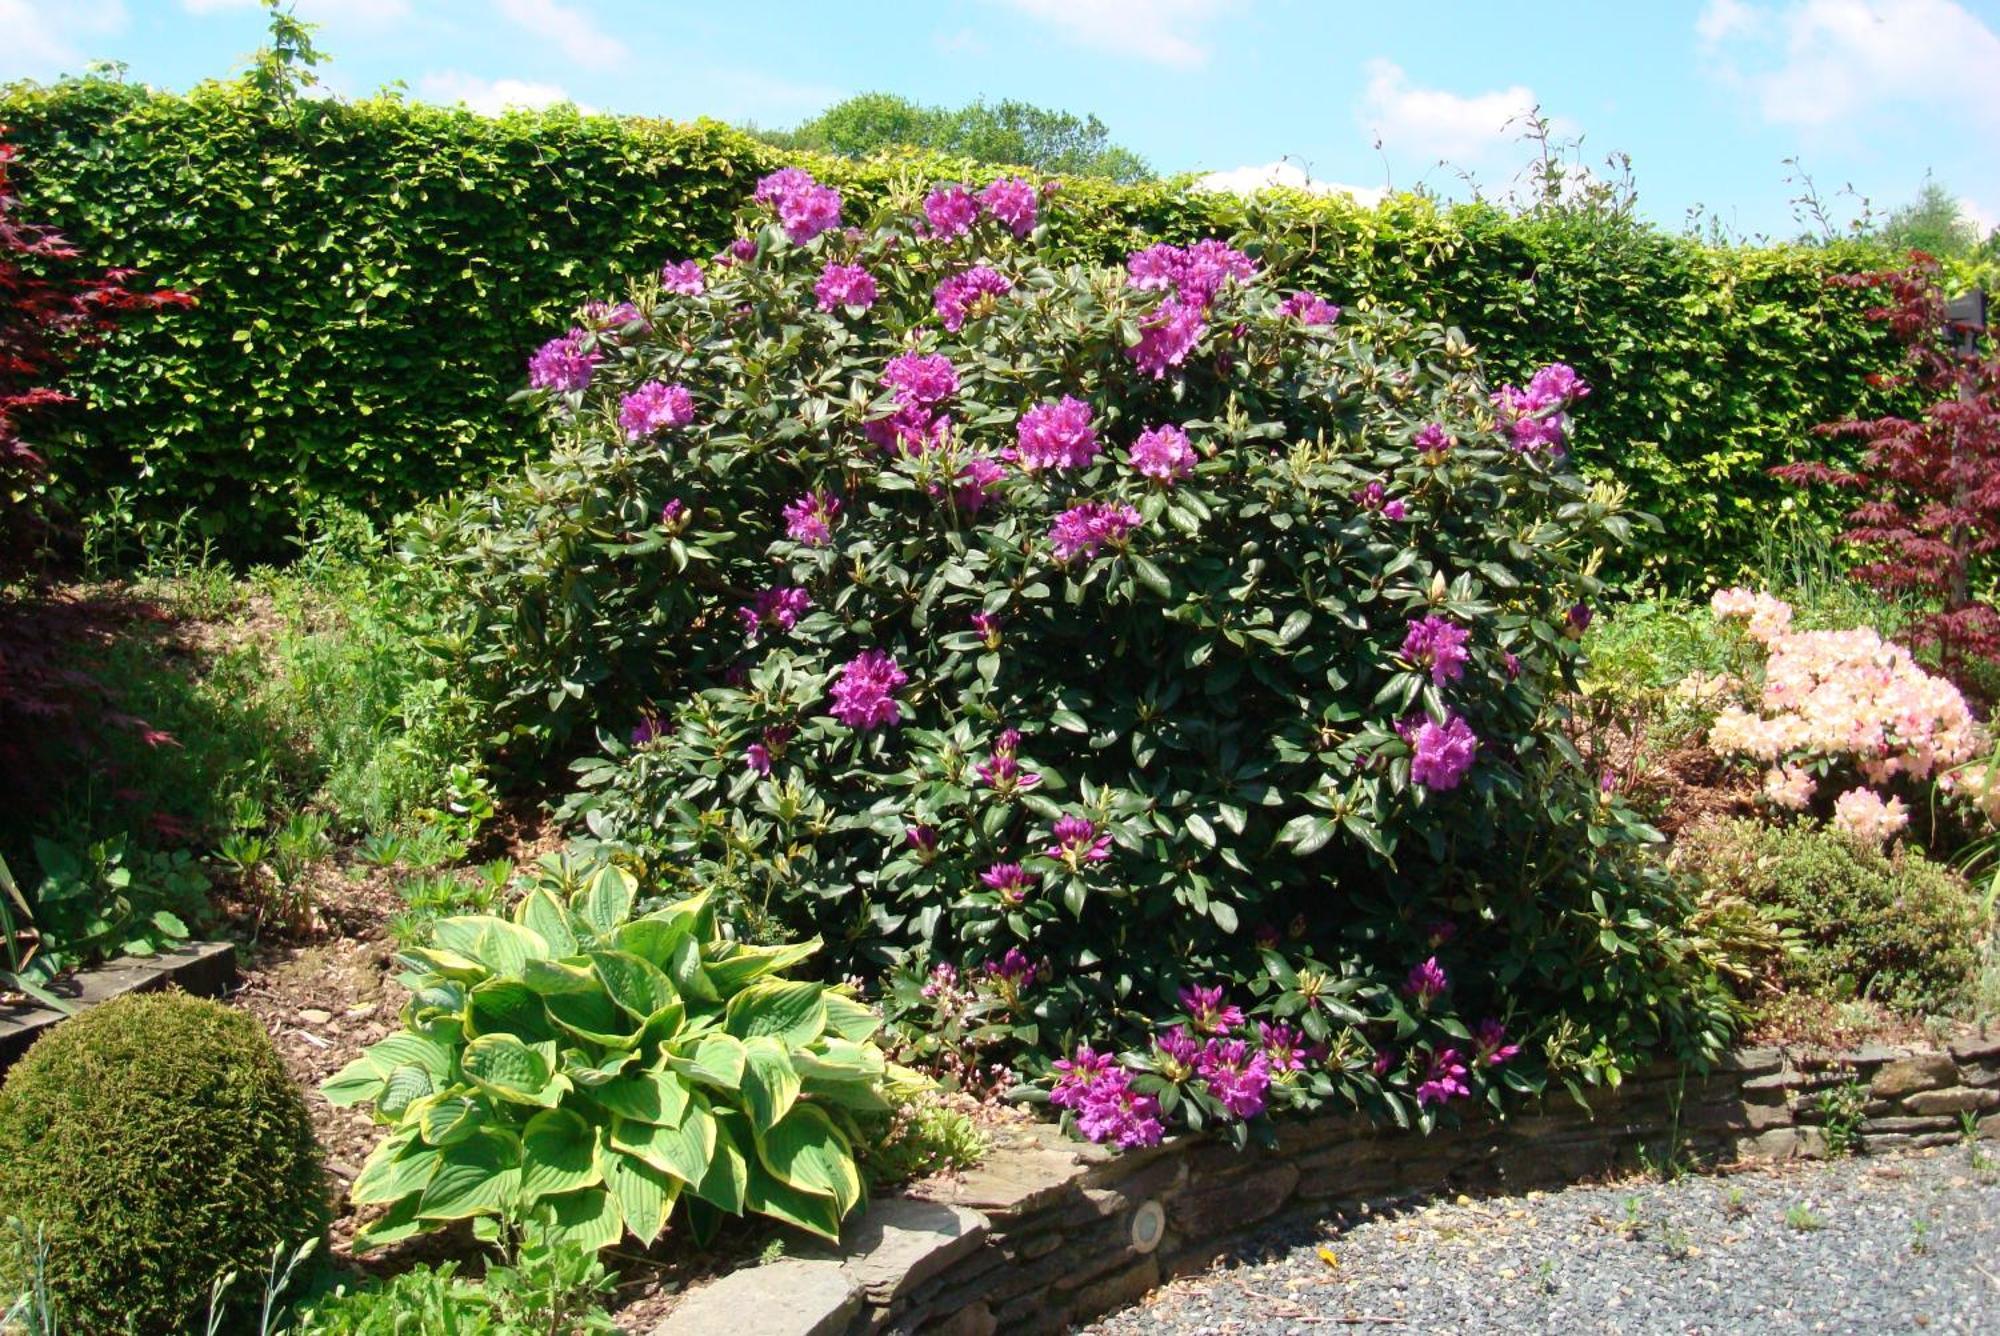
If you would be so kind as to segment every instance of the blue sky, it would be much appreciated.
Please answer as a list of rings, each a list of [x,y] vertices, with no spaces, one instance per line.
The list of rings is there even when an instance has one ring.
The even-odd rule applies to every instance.
[[[1612,151],[1631,155],[1644,213],[1674,227],[1697,205],[1744,234],[1797,232],[1784,159],[1796,157],[1828,196],[1848,186],[1881,209],[1911,199],[1931,171],[1989,228],[2000,220],[2000,0],[1604,0],[1526,5],[1449,0],[1396,4],[1306,0],[765,0],[727,4],[658,0],[297,0],[335,61],[324,72],[334,92],[354,96],[400,80],[412,96],[486,109],[567,99],[598,111],[790,125],[848,93],[883,89],[932,103],[1011,97],[1098,116],[1159,170],[1263,174],[1270,164],[1365,190],[1421,184],[1462,195],[1458,168],[1503,193],[1529,152],[1518,140],[1520,115],[1537,104],[1595,165]],[[175,88],[234,70],[261,39],[262,17],[253,0],[0,0],[0,80],[77,71],[92,57],[126,61],[133,79]]]

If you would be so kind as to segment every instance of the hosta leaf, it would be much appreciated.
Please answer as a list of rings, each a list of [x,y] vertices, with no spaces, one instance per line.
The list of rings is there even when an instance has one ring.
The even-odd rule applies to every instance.
[[[597,870],[573,906],[586,924],[602,938],[610,938],[629,918],[637,884],[628,872],[613,865],[605,865]]]
[[[594,1087],[601,1086],[615,1079],[635,1061],[637,1055],[633,1052],[614,1050],[602,1057],[594,1057],[581,1050],[572,1048],[565,1051],[563,1059],[563,1072],[576,1087]]]
[[[635,1018],[644,1022],[671,1010],[677,1017],[681,1005],[678,993],[660,968],[642,957],[625,952],[590,952],[593,966],[611,1000]]]
[[[546,943],[551,957],[562,958],[577,954],[579,946],[569,913],[548,890],[538,888],[526,894],[515,908],[514,915],[517,923],[535,933]]]
[[[521,1132],[522,1154],[521,1191],[528,1200],[595,1185],[602,1180],[598,1165],[598,1132],[578,1114],[564,1109],[553,1109],[532,1116]]]
[[[376,1102],[377,1112],[386,1119],[400,1120],[412,1104],[434,1093],[431,1075],[421,1067],[414,1065],[404,1065],[394,1070],[386,1081]]]
[[[812,1105],[797,1105],[772,1128],[752,1131],[760,1164],[776,1178],[799,1191],[833,1196],[843,1214],[860,1200],[861,1186],[850,1143],[824,1111]]]
[[[839,1242],[839,1227],[842,1213],[832,1196],[810,1194],[792,1187],[769,1173],[753,1166],[750,1171],[744,1194],[744,1204],[747,1209],[808,1231],[835,1243]]]
[[[750,1170],[749,1157],[742,1140],[742,1119],[736,1115],[719,1114],[714,1117],[716,1136],[708,1172],[693,1189],[698,1198],[732,1214],[743,1214]]]
[[[617,1117],[612,1120],[610,1139],[616,1149],[635,1156],[658,1169],[690,1184],[699,1183],[707,1173],[716,1142],[715,1120],[704,1102],[695,1099],[691,1104],[678,1127],[668,1127]]]
[[[640,1038],[641,1023],[622,1010],[602,990],[588,993],[562,993],[549,996],[544,1000],[549,1016],[562,1028],[578,1038],[607,1047],[629,1049],[637,1046]]]
[[[640,957],[663,969],[679,944],[685,942],[698,947],[692,938],[692,923],[686,919],[650,915],[625,923],[612,937],[617,949]]]
[[[465,1139],[487,1121],[487,1111],[484,1103],[467,1096],[446,1096],[424,1110],[419,1121],[420,1132],[424,1141],[434,1146],[446,1146]]]
[[[605,1186],[617,1201],[625,1227],[644,1244],[651,1245],[664,1229],[668,1218],[683,1186],[681,1182],[637,1158],[608,1148],[600,1154],[600,1165]]]
[[[753,1128],[759,1131],[770,1128],[791,1111],[800,1089],[800,1078],[783,1043],[771,1036],[757,1036],[744,1042],[746,1065],[742,1082],[744,1104],[751,1116]]]
[[[521,1176],[519,1143],[509,1136],[484,1129],[454,1145],[439,1150],[440,1162],[419,1203],[418,1213],[426,1219],[445,1220],[484,1214],[497,1214],[510,1208],[519,1192]]]
[[[590,1100],[606,1110],[637,1121],[666,1126],[678,1126],[689,1104],[689,1089],[684,1079],[672,1071],[654,1071],[628,1074],[587,1091]]]
[[[355,1253],[364,1253],[374,1248],[392,1244],[415,1236],[434,1226],[418,1216],[418,1198],[413,1196],[400,1199],[384,1214],[357,1231],[352,1244]]]
[[[510,1034],[526,1043],[539,1043],[555,1038],[558,1032],[547,1015],[541,995],[516,979],[487,979],[473,987],[467,996],[471,1030],[474,1034],[501,1033]]]
[[[439,919],[431,925],[431,940],[438,947],[479,962],[495,974],[519,976],[529,960],[550,958],[551,953],[547,942],[531,930],[496,916],[474,915]]]
[[[585,959],[563,961],[531,961],[521,974],[521,982],[541,996],[596,992],[603,986]]]
[[[386,1078],[378,1066],[365,1054],[350,1062],[339,1071],[321,1083],[319,1088],[322,1095],[335,1107],[346,1107],[375,1100],[382,1088]]]
[[[818,1038],[826,1028],[826,1010],[822,985],[805,982],[765,980],[751,985],[733,997],[727,1007],[725,1024],[730,1033],[745,1039],[761,1035],[776,1036],[789,1046],[803,1046]]]
[[[599,1185],[579,1191],[544,1199],[541,1206],[548,1212],[543,1224],[543,1236],[546,1242],[571,1244],[590,1254],[616,1243],[622,1235],[624,1226],[620,1205],[609,1190]]]
[[[824,1038],[810,1050],[797,1050],[791,1054],[790,1062],[802,1076],[815,1076],[833,1080],[847,1080],[878,1081],[884,1073],[885,1061],[880,1051],[870,1046],[837,1038]]]
[[[692,936],[684,936],[673,945],[664,966],[669,977],[683,997],[698,1002],[717,1003],[722,1000],[721,995],[705,968],[699,944]]]
[[[423,966],[434,973],[448,978],[465,982],[476,982],[489,976],[491,971],[477,960],[449,951],[426,947],[409,947],[400,952],[401,958],[413,964]]]
[[[823,943],[817,937],[805,942],[778,946],[737,946],[726,954],[711,959],[706,966],[707,973],[721,994],[727,996],[768,974],[779,972],[805,960],[818,951]]]
[[[419,1034],[403,1032],[388,1036],[371,1047],[365,1056],[386,1075],[397,1067],[411,1065],[422,1067],[439,1083],[448,1078],[451,1065],[451,1053],[444,1045]]]
[[[435,1148],[422,1146],[414,1141],[396,1137],[381,1143],[364,1163],[349,1192],[349,1200],[358,1205],[392,1202],[423,1191],[441,1163],[443,1153]]]
[[[670,1055],[669,1062],[673,1069],[708,1084],[725,1090],[734,1091],[740,1087],[746,1061],[742,1042],[731,1035],[708,1034],[695,1041],[691,1055]]]
[[[881,1027],[882,1019],[871,1008],[843,994],[827,991],[824,996],[828,1029],[844,1039],[859,1043],[871,1037]]]
[[[553,1085],[549,1063],[542,1050],[529,1046],[509,1034],[481,1035],[471,1041],[461,1057],[461,1072],[486,1093],[510,1102],[551,1106],[557,1102],[561,1092],[548,1093]]]

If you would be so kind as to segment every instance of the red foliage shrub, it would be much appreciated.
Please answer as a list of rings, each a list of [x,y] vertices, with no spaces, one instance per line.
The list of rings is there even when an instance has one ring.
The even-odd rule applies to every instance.
[[[1815,428],[1821,435],[1862,440],[1867,446],[1862,466],[1854,472],[1811,460],[1774,467],[1773,474],[1793,483],[1834,485],[1855,490],[1864,498],[1850,511],[1843,541],[1866,550],[1870,557],[1852,571],[1855,578],[1893,597],[1915,596],[1927,607],[1909,631],[1913,644],[1936,647],[1946,672],[1954,676],[1967,657],[2000,658],[2000,611],[1977,594],[1991,587],[1991,558],[2000,548],[2000,360],[1965,327],[1948,323],[1937,261],[1916,251],[1904,269],[1840,276],[1831,281],[1845,287],[1879,289],[1885,300],[1866,315],[1885,324],[1905,348],[1901,368],[1869,377],[1871,385],[1911,385],[1934,398],[1918,418],[1849,419]]]

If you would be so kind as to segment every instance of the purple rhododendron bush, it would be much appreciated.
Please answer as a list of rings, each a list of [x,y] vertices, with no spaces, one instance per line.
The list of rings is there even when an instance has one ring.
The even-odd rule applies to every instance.
[[[1116,269],[1053,268],[1038,256],[1041,222],[1064,202],[1056,185],[907,183],[869,217],[800,170],[758,182],[736,242],[713,259],[675,257],[533,355],[526,395],[543,409],[554,441],[545,458],[478,496],[429,510],[408,538],[455,565],[461,656],[504,723],[514,764],[575,774],[566,815],[668,897],[707,889],[748,939],[818,933],[830,975],[855,975],[910,1035],[909,1048],[975,1085],[1035,1086],[1094,1138],[1142,1144],[1175,1124],[1259,1131],[1274,1111],[1331,1103],[1424,1122],[1548,1084],[1600,1085],[1661,1050],[1700,1060],[1726,1043],[1733,1005],[1685,924],[1688,906],[1646,849],[1656,839],[1567,742],[1564,705],[1603,559],[1634,535],[1617,487],[1582,479],[1564,454],[1570,416],[1590,409],[1591,389],[1560,364],[1520,386],[1490,386],[1460,334],[1288,285],[1299,255],[1244,239],[1147,248]]]

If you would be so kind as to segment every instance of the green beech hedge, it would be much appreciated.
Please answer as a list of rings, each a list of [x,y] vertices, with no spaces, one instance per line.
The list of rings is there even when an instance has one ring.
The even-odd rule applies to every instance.
[[[528,425],[508,403],[532,347],[567,325],[577,292],[617,293],[667,259],[708,255],[727,239],[731,206],[779,154],[724,126],[582,116],[566,109],[494,119],[394,99],[278,107],[241,83],[209,83],[184,96],[92,80],[0,90],[0,116],[23,149],[22,186],[28,215],[58,223],[93,256],[199,292],[199,310],[137,324],[85,356],[73,381],[91,404],[51,427],[56,497],[86,507],[110,485],[133,488],[142,506],[165,513],[193,506],[234,552],[276,551],[305,501],[322,496],[392,511],[525,455]],[[1254,204],[1162,182],[1131,187],[1078,180],[1054,215],[1056,254],[1102,263],[1146,242],[1250,231],[1311,250],[1298,274],[1343,305],[1383,305],[1464,328],[1497,379],[1518,378],[1548,360],[1570,360],[1603,396],[1577,433],[1582,462],[1628,482],[1634,503],[1668,522],[1646,562],[1672,583],[1731,575],[1754,560],[1784,490],[1764,468],[1821,447],[1807,432],[1813,423],[1879,405],[1861,378],[1889,360],[1856,295],[1827,289],[1824,276],[1881,260],[1862,247],[1717,248],[1610,217],[1559,213],[1517,217],[1487,205],[1446,206],[1408,196],[1365,210],[1343,199],[1268,196]],[[851,194],[876,196],[916,164],[813,162],[813,169]],[[927,159],[922,174],[948,177],[964,166]]]

